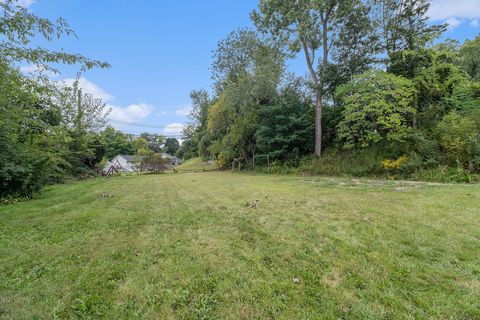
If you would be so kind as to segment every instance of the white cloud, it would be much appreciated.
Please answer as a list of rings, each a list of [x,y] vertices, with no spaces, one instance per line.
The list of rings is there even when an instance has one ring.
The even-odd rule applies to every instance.
[[[192,109],[192,106],[190,105],[180,106],[175,112],[175,115],[180,116],[187,116],[191,113]]]
[[[166,126],[163,131],[163,134],[168,135],[179,135],[182,133],[184,126],[183,124],[179,123],[171,123]]]
[[[31,6],[31,5],[37,1],[33,0],[13,0],[13,5],[22,7],[27,8]],[[0,1],[3,2],[7,2],[4,0]]]
[[[480,18],[480,0],[432,0],[428,15],[432,21],[437,22],[445,22],[449,23],[449,30],[459,26],[463,21],[468,20],[475,20]],[[472,21],[470,25],[473,26],[478,25],[478,22]]]
[[[79,87],[82,89],[84,93],[87,93],[92,95],[96,98],[101,99],[105,102],[112,102],[115,100],[114,96],[108,93],[102,89],[92,82],[83,77],[80,77],[79,82]],[[63,80],[63,81],[66,85],[70,86],[74,84],[75,79],[71,78]]]
[[[477,28],[479,25],[479,20],[475,19],[471,21],[470,26],[474,28]]]
[[[79,86],[84,92],[92,95],[96,98],[101,99],[106,103],[106,110],[110,110],[108,117],[110,124],[116,128],[122,130],[126,130],[131,129],[131,126],[138,126],[142,127],[144,125],[139,125],[138,123],[150,116],[155,109],[153,106],[146,103],[139,103],[131,104],[125,107],[120,106],[113,104],[115,97],[84,77],[79,77]],[[59,82],[64,85],[71,86],[76,79],[70,78]],[[30,70],[30,67],[25,67],[24,70]],[[149,125],[145,125],[145,128],[150,127]]]
[[[20,67],[20,71],[23,73],[35,73],[43,70],[44,69],[40,67],[35,65],[25,65],[27,66],[22,66]]]
[[[456,18],[452,17],[447,19],[446,22],[448,25],[448,29],[451,30],[457,28],[462,22],[462,21]]]
[[[21,72],[28,76],[29,75],[37,76],[41,74],[49,77],[50,78],[54,78],[58,77],[58,74],[50,70],[45,66],[39,65],[24,65],[26,66],[22,66],[19,68]]]
[[[158,112],[155,114],[157,117],[162,117],[168,114],[169,113],[163,110]]]
[[[109,116],[109,120],[115,121],[126,124],[130,123],[134,123],[137,121],[142,120],[146,118],[152,113],[153,107],[147,104],[143,103],[137,104],[132,104],[126,107],[122,107],[111,105],[109,105],[111,112]]]
[[[18,5],[19,5],[26,8],[31,6],[31,5],[37,1],[33,0],[17,0]]]

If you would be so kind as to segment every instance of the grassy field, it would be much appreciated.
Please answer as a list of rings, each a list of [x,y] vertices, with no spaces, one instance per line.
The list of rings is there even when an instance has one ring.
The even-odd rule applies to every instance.
[[[153,175],[104,178],[51,187],[36,200],[0,207],[0,319],[67,319],[71,318],[150,319],[480,319],[480,185],[432,185],[428,184],[331,179],[316,177],[275,176],[210,172],[206,173]]]

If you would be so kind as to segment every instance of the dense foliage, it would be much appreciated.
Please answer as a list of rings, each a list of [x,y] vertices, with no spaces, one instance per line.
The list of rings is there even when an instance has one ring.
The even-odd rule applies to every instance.
[[[337,88],[337,101],[343,106],[342,119],[337,127],[337,138],[344,148],[364,148],[374,144],[393,142],[403,142],[411,132],[411,124],[415,111],[413,107],[414,97],[414,89],[412,83],[407,79],[387,73],[375,71],[368,71],[356,77],[350,82]]]
[[[469,181],[478,179],[480,146],[479,138],[480,118],[480,36],[463,44],[450,40],[439,44],[437,39],[446,29],[446,25],[431,25],[426,14],[430,4],[428,0],[404,1],[391,0],[367,1],[304,1],[260,0],[259,9],[251,14],[257,30],[236,30],[218,44],[212,67],[215,91],[210,95],[203,91],[192,92],[193,110],[190,124],[184,131],[184,142],[179,151],[184,157],[216,158],[219,167],[230,167],[234,162],[253,166],[253,157],[268,156],[277,165],[300,165],[303,170],[328,174],[382,175],[445,181]],[[298,78],[285,71],[285,64],[298,53],[305,54],[307,76]],[[324,154],[323,158],[306,161],[314,151],[317,156]],[[399,164],[395,168],[385,167],[384,163]]]
[[[46,77],[28,78],[21,74],[15,66],[20,62],[35,63],[39,69],[55,71],[49,63],[80,64],[82,71],[95,67],[109,67],[108,63],[87,58],[79,54],[52,51],[31,45],[36,35],[49,40],[74,33],[63,19],[59,19],[55,22],[35,16],[24,8],[15,6],[13,1],[1,1],[0,7],[0,179],[0,197],[11,196],[27,197],[38,191],[46,184],[63,180],[69,176],[80,176],[86,174],[85,168],[93,166],[96,162],[91,134],[104,125],[107,112],[103,103],[84,93],[79,89],[77,81],[70,89],[51,82]]]

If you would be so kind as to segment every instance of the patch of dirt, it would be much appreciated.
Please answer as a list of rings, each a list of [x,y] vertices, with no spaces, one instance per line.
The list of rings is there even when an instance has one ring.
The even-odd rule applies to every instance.
[[[342,279],[340,273],[339,274],[336,270],[329,275],[323,278],[324,281],[328,286],[333,288],[337,288],[341,282]]]
[[[245,206],[249,208],[253,208],[256,209],[259,205],[259,200],[255,200],[253,201],[247,202],[246,201]]]
[[[474,290],[480,290],[480,281],[478,280],[469,280],[465,281],[462,281],[461,280],[460,285],[466,288],[468,288]]]

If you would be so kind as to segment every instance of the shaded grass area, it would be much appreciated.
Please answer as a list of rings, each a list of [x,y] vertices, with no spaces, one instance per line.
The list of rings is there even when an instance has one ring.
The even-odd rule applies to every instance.
[[[440,185],[311,177],[275,176],[215,172],[205,173],[105,178],[52,187],[37,199],[0,208],[0,319],[98,318],[119,319],[337,319],[479,319],[480,313],[480,185]],[[97,198],[99,192],[113,193],[115,197]],[[256,209],[245,206],[246,202],[259,200]]]
[[[213,171],[217,169],[215,164],[213,160],[207,161],[206,161],[201,158],[193,158],[186,161],[180,165],[175,168],[180,172],[196,172]]]

